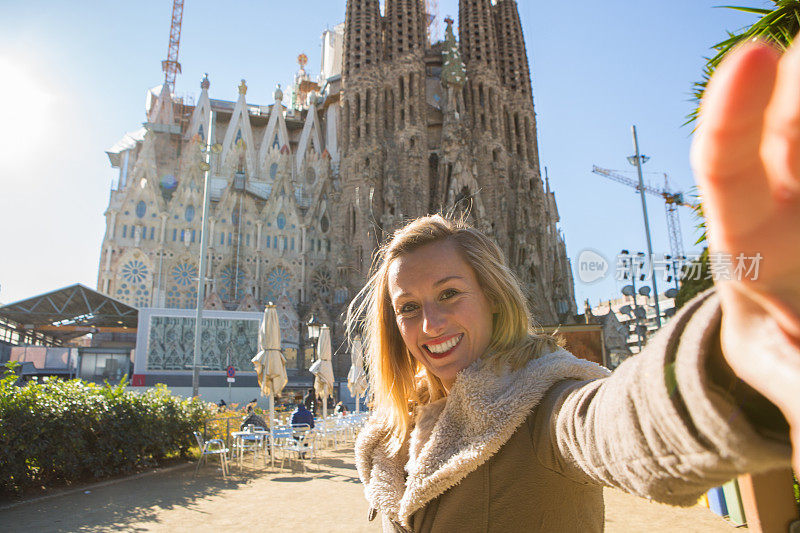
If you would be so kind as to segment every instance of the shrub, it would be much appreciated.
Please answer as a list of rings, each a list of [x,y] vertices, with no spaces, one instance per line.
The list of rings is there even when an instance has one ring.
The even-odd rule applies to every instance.
[[[17,376],[8,370],[0,382],[0,464],[4,465],[0,478],[0,493],[11,494],[33,487],[45,487],[130,473],[142,468],[154,465],[169,455],[178,454],[184,457],[194,443],[193,434],[214,411],[214,406],[196,399],[188,400],[171,395],[164,385],[140,394],[125,391],[125,382],[117,386],[91,384],[78,380],[47,379],[42,383],[31,382],[22,387],[16,386]]]

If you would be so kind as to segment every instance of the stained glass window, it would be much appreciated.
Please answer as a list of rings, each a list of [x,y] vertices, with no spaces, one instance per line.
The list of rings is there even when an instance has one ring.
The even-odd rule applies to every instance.
[[[276,267],[268,274],[266,279],[268,287],[269,297],[275,299],[280,295],[288,292],[292,277],[291,273],[283,267]]]
[[[219,276],[220,286],[219,294],[222,300],[227,301],[237,300],[243,297],[245,293],[245,287],[246,277],[245,273],[241,268],[236,269],[231,264],[222,269]]]
[[[269,174],[271,179],[274,180],[276,177],[278,168],[278,164],[276,163],[272,163],[269,170]]]
[[[142,262],[138,260],[132,260],[123,266],[122,273],[123,278],[130,283],[140,283],[147,277],[148,273],[147,266]]]
[[[186,262],[182,262],[173,267],[171,274],[172,280],[178,285],[183,287],[193,285],[196,281],[198,272],[196,266]]]
[[[136,206],[136,216],[140,218],[144,217],[146,213],[147,207],[146,203],[143,201],[139,201]]]
[[[114,296],[125,302],[137,307],[144,307],[150,305],[149,283],[150,275],[149,269],[145,263],[138,259],[132,259],[123,265],[119,272],[120,283]]]
[[[277,217],[277,218],[276,222],[279,229],[284,229],[286,225],[286,218],[284,214],[283,213],[279,213]]]
[[[185,220],[188,222],[192,222],[193,219],[195,214],[195,209],[193,205],[190,205],[186,207],[185,212]]]
[[[326,300],[330,297],[332,286],[332,277],[329,271],[324,268],[320,268],[313,273],[311,283],[313,291]]]

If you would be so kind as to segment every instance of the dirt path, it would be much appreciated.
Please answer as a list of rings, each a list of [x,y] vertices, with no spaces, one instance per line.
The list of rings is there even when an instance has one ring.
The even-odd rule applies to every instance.
[[[97,532],[120,531],[177,533],[186,531],[197,532],[237,531],[258,532],[379,532],[378,522],[369,523],[366,518],[368,509],[352,458],[352,448],[324,452],[315,471],[304,472],[247,466],[240,471],[234,467],[230,481],[223,481],[217,465],[204,466],[195,479],[193,466],[96,487],[87,494],[79,491],[22,504],[0,512],[0,530],[7,532]],[[735,529],[703,507],[683,509],[651,503],[617,491],[606,491],[606,531],[610,533],[655,531],[666,532],[730,532]]]

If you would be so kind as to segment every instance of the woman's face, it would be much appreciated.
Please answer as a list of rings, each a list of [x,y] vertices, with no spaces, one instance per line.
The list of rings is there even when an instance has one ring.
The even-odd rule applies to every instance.
[[[468,366],[484,354],[489,345],[492,332],[493,307],[480,286],[473,270],[461,257],[454,243],[446,240],[424,246],[411,253],[393,260],[388,269],[388,287],[399,330],[406,346],[414,358],[440,379],[446,388],[450,389],[458,372]]]

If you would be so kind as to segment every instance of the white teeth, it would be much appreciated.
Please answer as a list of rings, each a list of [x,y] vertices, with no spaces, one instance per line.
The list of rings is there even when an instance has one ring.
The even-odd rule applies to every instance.
[[[426,345],[430,352],[435,353],[443,353],[453,348],[461,339],[461,335],[454,337],[447,341],[439,344],[433,345]]]

